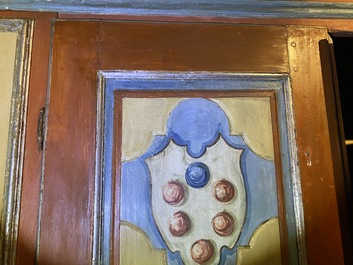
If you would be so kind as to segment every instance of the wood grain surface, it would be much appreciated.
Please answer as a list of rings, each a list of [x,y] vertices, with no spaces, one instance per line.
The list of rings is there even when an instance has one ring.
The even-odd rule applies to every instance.
[[[310,28],[288,27],[288,45],[291,71],[290,72],[293,94],[293,105],[296,124],[299,162],[302,186],[308,259],[308,264],[344,264],[341,235],[333,166],[326,109],[319,48],[319,41],[329,39],[325,28]]]
[[[189,24],[181,23],[138,23],[130,22],[112,23],[106,22],[101,24],[101,70],[113,69],[166,70],[185,71],[189,70],[198,71],[227,71],[250,72],[264,72],[275,73],[288,71],[288,61],[286,45],[286,28],[277,26],[272,27],[206,24],[196,23]]]
[[[57,22],[55,26],[55,34],[53,42],[53,58],[50,93],[47,141],[45,147],[45,165],[43,202],[40,229],[38,264],[52,265],[57,264],[90,264],[92,249],[92,217],[94,182],[95,150],[96,87],[96,75],[98,68],[98,40],[99,24],[95,22],[79,22],[69,23]]]

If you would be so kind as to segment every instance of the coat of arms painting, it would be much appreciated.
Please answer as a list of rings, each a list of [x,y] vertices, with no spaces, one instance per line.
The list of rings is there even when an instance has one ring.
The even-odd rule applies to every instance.
[[[177,98],[122,98],[121,196],[120,207],[120,264],[168,264],[172,265],[191,264],[281,264],[281,258],[276,183],[270,103],[269,98]]]

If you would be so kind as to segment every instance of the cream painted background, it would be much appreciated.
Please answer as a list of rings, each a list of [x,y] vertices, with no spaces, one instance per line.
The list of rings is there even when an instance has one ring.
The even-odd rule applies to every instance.
[[[165,134],[166,124],[170,113],[173,109],[183,98],[123,98],[122,161],[132,160],[145,152],[151,143],[153,135],[158,135]],[[273,139],[270,104],[269,98],[218,98],[212,100],[222,107],[228,117],[231,129],[231,134],[236,135],[242,135],[244,140],[253,151],[260,156],[270,160],[274,159]],[[237,252],[237,265],[258,265],[263,264],[280,265],[281,261],[279,228],[278,219],[274,218],[263,224],[258,227],[252,236],[249,246],[239,248]],[[141,264],[166,265],[165,252],[153,248],[147,236],[138,228],[130,224],[124,223],[121,226],[120,242],[122,246],[120,260],[122,265],[136,265]]]
[[[4,185],[4,181],[6,166],[7,149],[9,128],[10,117],[11,107],[11,100],[13,84],[13,80],[15,59],[17,33],[13,32],[0,32],[0,94],[1,92],[0,101],[0,210],[2,206],[2,201]]]

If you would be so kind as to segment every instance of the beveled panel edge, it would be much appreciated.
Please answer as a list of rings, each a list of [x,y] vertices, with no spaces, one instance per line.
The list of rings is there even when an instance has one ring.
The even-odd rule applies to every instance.
[[[224,90],[228,91],[237,90],[248,90],[257,91],[275,90],[279,89],[280,85],[283,81],[282,79],[287,76],[287,74],[279,73],[273,73],[269,74],[259,73],[220,72],[204,71],[138,71],[140,70],[134,71],[116,70],[118,71],[102,71],[98,72],[105,78],[108,87],[115,87],[114,90],[125,90],[133,91],[146,90],[150,91],[157,90],[198,90],[202,91],[213,90]],[[219,82],[209,83],[213,81],[221,81]],[[177,89],[175,84],[179,87]]]
[[[213,17],[246,18],[353,18],[353,2],[316,2],[298,1],[254,0],[250,1],[244,0],[240,0],[234,1],[230,0],[226,0],[214,2],[202,0],[191,1],[181,0],[168,1],[162,0],[144,1],[132,0],[134,1],[124,0],[120,1],[108,0],[103,0],[98,2],[93,0],[74,0],[70,1],[64,0],[49,1],[45,0],[32,1],[14,0],[0,0],[0,10],[50,11],[51,12],[74,13],[129,15],[148,16],[190,16]]]
[[[285,139],[281,137],[282,159],[286,161],[290,168],[289,169],[290,178],[286,180],[291,181],[292,188],[291,192],[292,196],[289,197],[293,199],[293,209],[295,221],[295,232],[290,230],[288,234],[295,233],[296,237],[298,261],[300,265],[307,265],[307,258],[304,216],[304,209],[302,197],[301,178],[300,173],[297,143],[293,105],[292,93],[290,81],[289,77],[283,80],[283,88],[277,95],[280,99],[278,103],[279,116],[285,116],[286,122],[286,127],[284,128],[280,126],[280,135],[286,135]]]
[[[34,26],[34,19],[0,19],[0,31],[5,32],[16,32],[17,36],[14,75],[12,92],[10,122],[7,150],[5,181],[4,186],[3,205],[1,215],[0,248],[0,264],[15,264],[20,206],[20,201],[22,181],[22,176],[24,153],[26,122],[28,99],[28,94],[30,70],[30,64],[32,48],[32,42]]]
[[[102,229],[104,225],[102,223],[104,218],[102,209],[103,207],[102,202],[103,204],[103,187],[104,165],[104,153],[105,155],[104,145],[105,109],[105,78],[99,72],[97,75],[97,108],[96,131],[96,153],[95,168],[94,193],[93,222],[93,233],[92,256],[92,265],[105,264],[101,263]]]
[[[288,242],[288,246],[298,252],[295,257],[290,257],[291,264],[307,265],[304,216],[302,197],[300,172],[298,160],[293,107],[289,75],[284,73],[279,74],[219,72],[188,72],[166,71],[98,71],[97,112],[96,157],[95,197],[94,202],[95,207],[94,220],[92,265],[105,264],[110,264],[110,242],[111,216],[104,216],[105,198],[111,197],[111,190],[105,195],[104,188],[110,186],[104,179],[105,174],[111,175],[111,170],[105,170],[107,143],[103,134],[107,133],[111,136],[112,132],[105,131],[109,118],[105,114],[108,109],[114,109],[114,99],[109,99],[109,95],[115,91],[128,89],[129,84],[132,91],[144,90],[139,84],[149,82],[164,81],[181,84],[184,79],[199,81],[203,79],[223,81],[228,85],[232,82],[233,87],[228,87],[228,90],[243,90],[256,91],[275,90],[278,98],[278,112],[282,162],[283,166],[282,171],[283,177],[288,183],[284,186],[284,197],[286,208],[292,211],[286,216],[287,228],[289,222],[294,228],[288,230],[288,238],[295,238],[295,242]],[[176,90],[175,86],[166,89],[165,82],[162,87],[166,90]],[[190,90],[189,85],[177,90]],[[200,86],[199,91],[207,91],[204,86]],[[219,84],[218,89],[226,90],[223,85]],[[239,82],[238,86],[234,87],[234,81]],[[264,83],[270,86],[264,88]],[[154,90],[158,90],[158,83]],[[212,86],[213,90],[218,88]]]

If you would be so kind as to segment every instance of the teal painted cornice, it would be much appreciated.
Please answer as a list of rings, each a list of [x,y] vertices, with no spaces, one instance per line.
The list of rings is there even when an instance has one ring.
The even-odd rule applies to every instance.
[[[0,10],[50,11],[56,12],[75,13],[115,14],[132,15],[151,15],[174,16],[196,16],[240,18],[353,18],[353,2],[346,3],[340,2],[306,2],[302,1],[250,0],[225,0],[221,1],[201,0],[146,0],[144,1],[130,0],[34,0],[0,0]]]

